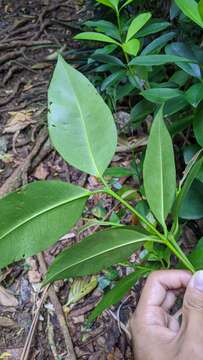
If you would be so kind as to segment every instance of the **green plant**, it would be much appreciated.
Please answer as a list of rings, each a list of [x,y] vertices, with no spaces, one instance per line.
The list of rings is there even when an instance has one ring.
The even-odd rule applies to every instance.
[[[202,9],[202,0],[199,1],[199,5],[195,0],[190,0],[189,2],[186,0],[175,0],[176,3],[180,8],[184,14],[197,24],[202,28],[203,28]]]
[[[139,189],[142,199],[137,206],[127,200],[127,195],[114,191],[104,174],[116,150],[117,136],[115,125],[111,112],[99,94],[86,77],[69,65],[59,56],[49,89],[48,97],[49,107],[48,118],[49,134],[55,148],[66,161],[81,170],[98,178],[101,183],[101,187],[95,191],[89,191],[78,186],[57,181],[42,181],[30,184],[16,192],[8,195],[0,200],[1,215],[0,240],[0,248],[1,254],[0,264],[1,268],[26,256],[30,256],[50,246],[69,230],[77,222],[83,211],[88,198],[98,193],[112,197],[139,220],[139,225],[124,225],[113,218],[110,222],[98,221],[101,228],[104,224],[108,229],[94,233],[69,249],[65,250],[57,257],[49,268],[44,281],[44,285],[55,280],[94,274],[119,262],[123,267],[127,258],[134,252],[142,248],[139,263],[127,263],[132,269],[132,273],[118,282],[116,286],[103,299],[89,319],[93,320],[103,309],[119,300],[139,277],[144,276],[156,268],[167,268],[171,266],[170,258],[173,253],[181,265],[193,272],[199,267],[198,255],[193,254],[187,257],[181,248],[179,242],[181,233],[180,214],[189,190],[194,183],[202,168],[203,159],[200,151],[189,161],[182,180],[176,189],[176,174],[172,140],[163,119],[163,111],[164,105],[158,106],[150,133],[143,167],[144,189]]]
[[[176,6],[172,5],[171,10],[171,23],[161,20],[152,19],[152,12],[139,13],[136,17],[127,11],[129,2],[123,4],[119,1],[114,2],[108,1],[100,2],[104,5],[112,9],[117,20],[117,24],[106,20],[88,21],[84,24],[89,28],[93,28],[95,32],[83,32],[74,37],[78,40],[90,40],[94,42],[108,42],[107,46],[98,49],[89,57],[89,65],[93,66],[91,73],[100,74],[104,73],[104,78],[100,77],[97,84],[102,95],[112,109],[116,112],[118,103],[128,102],[131,114],[129,123],[133,129],[137,129],[146,116],[154,113],[157,104],[165,103],[164,112],[172,137],[192,124],[196,116],[196,109],[202,101],[202,76],[203,50],[189,38],[182,41],[183,36],[178,34],[182,25],[184,33],[185,25],[180,17],[178,25],[172,23],[179,13]],[[192,10],[186,1],[179,0],[178,4],[185,13],[186,9]],[[196,12],[192,12],[195,18],[200,17],[197,4],[194,0],[191,6],[196,8]],[[154,39],[156,33],[166,30],[163,34]],[[169,26],[173,26],[173,31],[168,32]]]
[[[151,70],[151,66],[156,65],[170,63],[182,60],[178,57],[161,59],[155,57],[149,61],[149,55],[159,54],[163,47],[175,37],[175,32],[171,31],[165,33],[152,41],[148,37],[170,28],[170,23],[166,21],[151,18],[152,16],[151,12],[145,12],[141,13],[136,16],[126,11],[129,5],[132,1],[127,1],[122,4],[119,0],[117,1],[97,1],[107,7],[111,8],[116,20],[116,24],[108,20],[86,21],[84,26],[95,30],[77,34],[74,38],[77,40],[88,40],[94,43],[102,42],[109,44],[101,48],[97,49],[89,56],[88,63],[93,74],[103,74],[98,83],[101,92],[107,100],[110,96],[111,101],[110,105],[115,111],[117,103],[123,100],[123,98],[134,96],[144,89],[149,87],[149,77]],[[138,63],[131,64],[132,57],[136,57],[138,53],[142,56],[137,59]]]

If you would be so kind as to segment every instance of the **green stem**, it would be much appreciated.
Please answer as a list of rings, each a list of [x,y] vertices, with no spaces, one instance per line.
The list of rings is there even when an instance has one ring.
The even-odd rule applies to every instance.
[[[122,30],[121,26],[120,15],[119,11],[116,11],[117,21],[119,31],[121,39],[122,41]]]
[[[135,210],[133,206],[132,206],[118,195],[118,194],[111,190],[112,189],[107,188],[106,190],[106,194],[107,193],[113,197],[117,200],[127,208],[135,215],[139,218],[139,220],[145,224],[148,228],[149,229],[150,229],[153,234],[158,236],[161,240],[165,240],[165,239],[151,223],[144,217],[138,212]]]
[[[127,202],[123,199],[116,193],[112,190],[109,187],[105,180],[101,177],[101,180],[105,187],[102,191],[108,194],[117,200],[128,209],[135,215],[139,218],[140,221],[144,223],[147,227],[147,228],[151,230],[151,233],[155,235],[169,248],[186,267],[188,269],[194,274],[195,270],[193,266],[183,252],[173,237],[169,240],[162,234],[145,218],[138,212]]]

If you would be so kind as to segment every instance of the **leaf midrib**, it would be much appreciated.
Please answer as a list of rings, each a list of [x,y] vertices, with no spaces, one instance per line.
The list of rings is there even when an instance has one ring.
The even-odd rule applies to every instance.
[[[84,130],[85,135],[85,139],[87,144],[88,151],[94,167],[95,167],[97,174],[98,177],[100,177],[100,173],[99,171],[96,163],[94,157],[89,140],[87,128],[85,123],[84,118],[80,104],[75,93],[75,91],[74,86],[72,82],[71,77],[67,76],[67,72],[64,65],[64,61],[62,61],[62,65],[64,70],[65,75],[68,79],[68,81],[70,84],[71,85],[78,108],[82,121],[80,121]]]
[[[159,156],[161,165],[160,170],[161,189],[161,216],[164,224],[165,219],[164,212],[164,193],[163,176],[163,164],[162,149],[162,145],[161,128],[161,122],[159,118],[159,125],[158,129],[159,135]]]
[[[81,260],[75,263],[69,267],[66,267],[62,270],[54,274],[55,275],[49,278],[47,278],[48,282],[50,282],[52,278],[53,278],[60,274],[61,273],[79,265],[94,258],[96,258],[104,254],[112,251],[116,249],[119,249],[126,246],[132,245],[132,244],[141,242],[146,241],[158,242],[162,243],[163,242],[155,238],[153,240],[153,237],[148,237],[146,236],[138,240],[133,240],[127,243],[122,244],[118,246],[115,246],[107,250],[103,251],[101,251],[95,255],[92,255],[87,258]]]
[[[27,219],[19,223],[1,236],[0,239],[1,240],[2,240],[16,230],[30,221],[33,220],[38,217],[55,209],[68,203],[70,203],[74,201],[88,196],[88,191],[87,193],[81,194],[81,196],[74,197],[68,200],[58,203],[54,206],[50,207],[48,207],[39,212],[33,216],[28,217]]]

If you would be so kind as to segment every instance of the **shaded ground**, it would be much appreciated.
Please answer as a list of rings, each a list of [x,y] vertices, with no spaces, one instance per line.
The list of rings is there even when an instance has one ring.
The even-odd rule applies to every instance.
[[[52,149],[49,142],[45,125],[47,109],[46,104],[47,89],[57,50],[67,51],[79,47],[70,40],[73,31],[79,27],[80,19],[91,17],[92,13],[82,2],[74,3],[70,1],[24,1],[0,1],[0,91],[0,194],[4,195],[29,181],[49,179],[59,179],[87,186],[95,187],[99,185],[94,177],[89,177],[70,167],[61,160]],[[39,265],[39,259],[33,257],[25,262],[20,262],[8,268],[0,274],[1,285],[14,294],[15,298],[9,293],[4,294],[4,290],[0,288],[0,319],[1,333],[0,344],[0,355],[7,351],[10,355],[9,359],[20,359],[21,354],[32,323],[35,312],[39,305],[39,288],[42,275],[42,269]],[[75,350],[77,358],[95,360],[132,359],[130,342],[126,335],[126,325],[136,299],[136,288],[131,292],[131,296],[114,312],[107,312],[96,322],[91,330],[85,328],[84,320],[89,311],[93,309],[101,295],[102,291],[97,289],[84,300],[76,304],[67,316],[67,320]],[[67,351],[54,308],[48,297],[41,311],[29,354],[28,359],[68,359]],[[76,228],[55,246],[44,254],[45,261],[48,265],[55,255],[65,247],[79,240]],[[68,285],[59,282],[54,289],[62,305],[66,303],[68,295]],[[112,203],[108,200],[105,204],[107,212]],[[93,206],[99,201],[97,197],[91,205]],[[123,161],[122,154],[116,160]],[[73,60],[70,54],[68,61]],[[118,269],[121,273],[126,270]],[[128,162],[127,155],[124,160]]]

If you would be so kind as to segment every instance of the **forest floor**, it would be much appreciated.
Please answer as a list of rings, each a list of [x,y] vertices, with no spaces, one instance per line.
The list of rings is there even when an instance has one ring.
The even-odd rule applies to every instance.
[[[84,175],[65,163],[56,153],[49,142],[46,125],[47,111],[47,90],[58,50],[73,49],[79,47],[71,39],[72,33],[79,28],[80,21],[92,17],[92,11],[81,3],[76,4],[72,1],[44,0],[20,0],[16,1],[0,1],[0,155],[0,195],[2,196],[18,188],[22,185],[36,180],[57,179],[78,184],[85,187],[95,187],[99,185],[94,177]],[[40,308],[42,294],[39,290],[41,281],[45,268],[62,249],[78,241],[77,228],[73,230],[53,247],[37,257],[33,257],[10,266],[0,273],[0,327],[1,331],[0,342],[0,359],[69,359],[68,352],[67,327],[69,330],[77,359],[102,360],[132,360],[132,352],[127,327],[129,316],[134,310],[140,291],[140,284],[134,287],[129,296],[118,306],[111,311],[107,311],[96,321],[90,330],[85,325],[85,320],[90,310],[94,308],[102,294],[102,289],[98,288],[85,298],[74,305],[69,312],[65,314],[65,324],[61,319],[61,311],[68,298],[68,283],[58,282],[48,294]],[[117,156],[116,161],[123,163],[129,160],[129,154],[125,156]],[[113,205],[107,198],[104,204],[107,213]],[[96,205],[100,198],[95,198],[92,206]],[[35,315],[38,321],[35,328]]]

